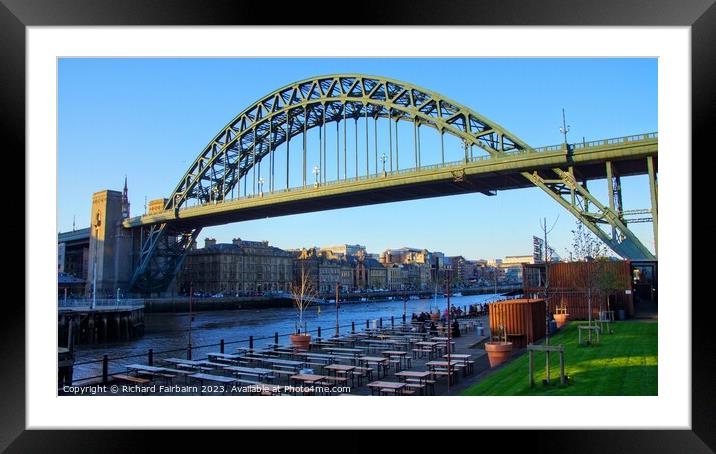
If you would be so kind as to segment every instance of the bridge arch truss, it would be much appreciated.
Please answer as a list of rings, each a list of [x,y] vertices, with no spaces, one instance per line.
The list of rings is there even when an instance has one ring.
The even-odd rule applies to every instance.
[[[319,134],[319,165],[314,170],[317,184],[326,182],[328,175],[328,125],[335,124],[335,166],[336,179],[348,179],[348,133],[346,127],[351,120],[355,123],[355,157],[349,156],[355,177],[378,175],[378,120],[388,121],[390,170],[399,166],[398,123],[409,122],[413,125],[412,161],[415,169],[421,169],[420,131],[424,126],[438,132],[440,139],[441,162],[445,163],[445,134],[463,143],[465,163],[473,159],[476,152],[489,160],[517,154],[538,152],[506,129],[469,108],[437,93],[412,84],[387,78],[357,74],[342,74],[315,77],[290,84],[261,98],[239,114],[215,135],[190,166],[167,200],[164,210],[177,212],[186,207],[222,202],[242,193],[263,193],[265,182],[267,192],[290,188],[290,172],[299,170],[301,187],[310,186],[307,153],[307,134],[317,129]],[[555,168],[552,175],[535,172],[523,172],[522,176],[547,193],[571,212],[621,256],[632,258],[654,258],[651,254],[628,229],[621,213],[613,207],[600,204],[568,169]],[[142,227],[140,250],[130,285],[133,290],[144,292],[160,291],[166,287],[180,268],[187,250],[196,239],[201,229],[197,226],[188,227],[166,222]],[[359,166],[358,121],[365,123],[365,173]],[[301,154],[302,168],[292,170],[288,159],[294,153]],[[280,146],[285,155],[286,168],[278,169],[275,162]],[[376,138],[371,156],[369,130],[371,121]],[[285,188],[277,188],[278,172],[285,175]],[[605,233],[597,224],[611,224],[612,234]],[[339,142],[342,124],[343,144]],[[297,147],[295,138],[303,136]],[[262,166],[268,182],[261,176]],[[388,157],[382,157],[384,169]],[[372,156],[374,169],[369,168]]]

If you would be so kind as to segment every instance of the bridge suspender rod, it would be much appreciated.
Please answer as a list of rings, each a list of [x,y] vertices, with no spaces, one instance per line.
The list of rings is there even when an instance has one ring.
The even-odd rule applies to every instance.
[[[389,140],[389,144],[390,166],[390,170],[392,173],[393,169],[393,155],[392,150],[393,152],[392,145],[392,123],[391,125],[392,117],[392,113],[391,109],[388,109],[388,122]]]
[[[368,105],[366,102],[365,109],[365,113],[364,117],[365,119],[365,131],[366,151],[366,177],[369,176],[369,135],[368,112]]]
[[[224,150],[224,165],[222,179],[222,185],[221,192],[222,202],[225,198],[226,184],[226,178],[228,166],[227,165],[228,151]]]
[[[417,134],[417,141],[418,161],[418,167],[420,167],[421,163],[421,151],[420,132],[420,123],[418,123],[416,128]]]
[[[286,189],[289,189],[289,173],[290,151],[290,139],[291,127],[290,120],[291,120],[290,116],[290,112],[291,111],[287,112],[286,143]],[[305,185],[305,169],[304,171],[304,187]]]
[[[358,177],[358,125],[358,114],[354,115],[355,131],[355,174],[356,180]]]
[[[307,172],[306,168],[307,152],[306,147],[307,149],[307,125],[308,121],[307,106],[304,106],[304,129],[302,137],[303,143],[303,156],[302,160],[303,164],[303,172],[302,176],[303,180],[302,184],[304,189],[306,188],[306,176]]]
[[[254,128],[253,135],[252,159],[252,168],[253,182],[252,195],[256,195],[256,185],[257,181],[256,174],[256,136],[257,130],[258,129]]]
[[[340,181],[340,166],[339,151],[340,147],[339,142],[339,126],[340,120],[336,121],[336,181]]]
[[[414,141],[414,157],[415,167],[418,168],[419,166],[418,158],[417,139],[417,124],[414,120],[413,124],[414,128],[414,133],[413,137]]]
[[[318,182],[322,183],[323,177],[324,166],[323,159],[323,144],[322,125],[319,125],[318,129],[319,139],[318,155],[319,161],[319,173],[315,176]]]
[[[399,132],[398,123],[399,119],[400,118],[396,117],[395,130],[395,143],[396,145],[395,149],[396,163],[396,171],[399,171]]]
[[[347,178],[347,126],[346,111],[346,107],[344,104],[343,109],[343,121],[344,129],[343,127],[344,145],[344,180],[348,179]]]
[[[442,164],[446,163],[445,162],[444,143],[444,132],[441,128],[440,132],[441,144],[441,152]]]
[[[326,118],[325,103],[323,106],[323,114],[322,135],[319,131],[319,141],[322,136],[322,141],[323,165],[321,169],[323,177],[323,182],[326,183],[327,163],[327,152],[326,154],[327,146],[327,139],[326,122]]]
[[[274,168],[273,155],[274,157],[272,139],[273,139],[272,130],[272,118],[269,121],[269,168],[270,166],[269,173],[269,192],[271,193],[273,192],[273,188],[274,180],[273,182],[274,174]]]
[[[378,124],[378,117],[376,114],[374,117],[374,151],[375,173],[377,176],[378,172],[378,134],[377,136],[378,130],[377,126]]]

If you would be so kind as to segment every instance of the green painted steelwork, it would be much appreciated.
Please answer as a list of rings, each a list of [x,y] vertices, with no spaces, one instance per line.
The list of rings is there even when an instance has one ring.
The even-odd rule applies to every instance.
[[[656,156],[658,151],[657,133],[534,149],[504,128],[467,107],[434,92],[408,83],[386,78],[356,74],[314,77],[288,85],[260,99],[228,123],[203,150],[184,175],[168,200],[164,212],[125,220],[124,227],[146,229],[146,234],[131,285],[134,289],[148,291],[166,288],[188,247],[187,239],[195,238],[203,226],[250,218],[259,214],[257,207],[284,207],[283,211],[312,212],[311,206],[285,208],[286,204],[307,204],[325,197],[342,198],[335,204],[346,206],[473,191],[494,194],[494,190],[534,186],[540,187],[580,219],[622,256],[641,259],[653,257],[630,231],[613,208],[601,205],[586,189],[586,177],[581,184],[561,169],[609,161],[630,160]],[[338,125],[344,121],[344,177],[339,176],[340,162],[336,163],[336,181],[327,181],[327,122],[337,122],[336,141],[338,162]],[[319,128],[320,183],[311,188],[306,181],[306,139],[309,129]],[[414,168],[398,170],[398,121],[413,122]],[[440,164],[422,165],[420,126],[429,126],[440,133]],[[302,185],[298,189],[290,187],[290,138],[303,134]],[[380,118],[388,120],[390,166],[385,173],[377,171],[378,122]],[[286,143],[286,190],[275,190],[274,151]],[[445,163],[443,135],[447,133],[463,142],[465,156],[463,160]],[[353,118],[355,125],[355,178],[347,178],[347,120]],[[366,175],[359,175],[358,121],[362,116],[365,121]],[[268,155],[270,168],[268,190],[257,199],[256,182],[261,180],[260,163]],[[374,117],[375,173],[370,174],[368,118]],[[620,239],[606,235],[596,224],[607,222],[620,234]],[[231,200],[230,195],[242,178],[245,184],[243,197]],[[379,197],[350,201],[345,198],[382,190]],[[409,194],[412,187],[420,188],[436,182],[445,182],[445,189],[416,190]],[[390,121],[395,121],[395,168],[393,168],[393,134]],[[248,196],[245,185],[251,170],[252,194]],[[571,201],[564,201],[560,190],[568,187]],[[473,146],[479,147],[486,154],[473,156]],[[598,209],[590,213],[589,204]],[[505,180],[495,181],[496,174]]]

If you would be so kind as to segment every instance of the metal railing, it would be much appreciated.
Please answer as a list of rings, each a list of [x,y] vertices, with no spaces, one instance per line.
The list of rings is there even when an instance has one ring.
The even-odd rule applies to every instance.
[[[119,307],[124,306],[137,307],[144,306],[144,299],[128,299],[122,298],[118,299],[108,298],[98,298],[95,300],[95,307]],[[58,303],[58,308],[74,308],[91,307],[93,303],[93,298],[72,298],[64,299],[60,296]]]
[[[262,345],[278,344],[281,338],[288,339],[294,332],[281,334],[275,332],[273,336],[254,337],[254,336],[231,341],[220,338],[219,342],[202,345],[194,345],[188,344],[186,347],[160,351],[149,349],[144,353],[112,357],[105,354],[102,358],[82,361],[73,363],[73,368],[81,366],[96,365],[102,373],[94,375],[75,376],[73,372],[72,383],[101,379],[105,383],[112,374],[126,373],[126,365],[139,361],[145,361],[149,365],[153,365],[155,361],[173,357],[182,357],[195,360],[208,360],[208,354],[217,351],[224,353],[227,346],[244,344],[250,348],[255,348]],[[359,332],[363,329],[369,329],[375,320],[380,328],[387,327],[406,326],[411,324],[411,314],[396,316],[386,318],[366,319],[364,327],[361,322],[354,320],[349,324],[339,325],[339,331],[342,335]],[[325,328],[319,327],[305,332],[312,334],[316,334],[318,338],[329,338],[334,336],[336,326],[332,325]],[[478,311],[475,315],[480,318],[486,315],[486,304],[479,304],[465,305],[466,312],[468,306],[475,306]],[[464,319],[470,319],[474,317],[465,312]]]

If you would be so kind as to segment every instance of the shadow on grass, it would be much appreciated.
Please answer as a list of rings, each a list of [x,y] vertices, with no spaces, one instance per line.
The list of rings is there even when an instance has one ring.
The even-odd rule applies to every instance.
[[[551,353],[550,372],[553,385],[545,387],[540,384],[545,377],[545,353],[535,353],[535,376],[536,386],[532,388],[528,387],[528,354],[524,351],[506,365],[497,369],[480,382],[467,389],[462,395],[657,395],[657,368],[658,364],[657,347],[657,323],[650,324],[627,322],[617,322],[614,327],[614,333],[601,336],[600,343],[587,346],[578,344],[578,326],[587,322],[572,322],[549,340],[551,345],[563,344],[565,348],[565,370],[570,379],[568,386],[559,385],[559,354]]]

